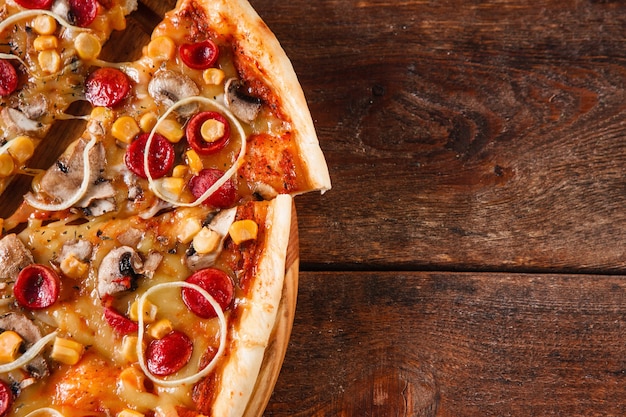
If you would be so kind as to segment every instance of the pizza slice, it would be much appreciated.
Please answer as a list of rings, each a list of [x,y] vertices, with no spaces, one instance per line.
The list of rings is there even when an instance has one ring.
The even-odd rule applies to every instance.
[[[0,260],[2,264],[0,301],[0,415],[24,416],[43,412],[54,416],[95,415],[139,416],[149,414],[173,416],[178,415],[237,416],[243,415],[254,387],[276,318],[283,289],[291,224],[292,198],[286,194],[267,202],[252,202],[216,213],[207,207],[189,208],[146,219],[136,216],[123,219],[100,217],[90,222],[77,224],[70,218],[49,223],[35,222],[18,234],[7,234],[0,242]],[[199,224],[202,232],[189,233]]]
[[[37,176],[21,207],[1,224],[0,257],[0,382],[0,415],[33,416],[39,413],[57,416],[112,415],[126,417],[148,415],[176,415],[241,416],[248,406],[281,304],[286,266],[291,264],[292,195],[331,188],[328,171],[303,94],[290,63],[277,40],[246,1],[181,0],[157,27],[140,60],[126,64],[103,63],[87,75],[84,94],[94,106],[84,131],[51,168]]]
[[[98,60],[101,48],[113,30],[123,30],[126,25],[126,16],[137,8],[137,0],[9,0],[0,2],[0,107],[0,194],[18,172],[26,172],[25,167],[38,145],[44,138],[55,120],[71,117],[65,113],[72,103],[85,99],[85,79],[97,66],[107,64]]]
[[[150,216],[162,210],[206,204],[218,209],[230,207],[254,199],[271,199],[280,194],[294,195],[313,190],[327,190],[330,186],[328,171],[301,88],[288,59],[275,38],[246,2],[218,1],[182,1],[156,28],[142,58],[120,68],[104,67],[91,74],[86,88],[103,103],[94,108],[83,136],[61,156],[58,162],[33,182],[33,192],[26,196],[26,204],[4,226],[11,229],[38,211],[48,216],[63,215],[66,210],[80,212],[87,217],[109,213]]]

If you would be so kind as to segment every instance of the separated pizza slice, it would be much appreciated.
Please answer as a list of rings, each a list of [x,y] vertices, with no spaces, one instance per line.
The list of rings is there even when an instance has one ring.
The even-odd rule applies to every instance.
[[[115,67],[100,68],[90,75],[87,88],[91,95],[98,98],[84,134],[50,169],[33,182],[33,192],[26,196],[26,204],[18,214],[4,223],[7,230],[26,220],[28,215],[65,216],[65,211],[80,212],[87,218],[108,213],[149,217],[165,209],[206,205],[216,208],[227,208],[252,200],[273,198],[281,194],[294,195],[314,190],[324,191],[331,187],[328,171],[301,88],[288,59],[275,38],[245,1],[189,1],[182,1],[157,27],[138,61]]]
[[[34,179],[32,189],[14,215],[4,220],[0,256],[0,276],[4,302],[0,304],[8,320],[34,324],[33,333],[26,334],[16,325],[0,325],[21,337],[0,375],[0,415],[27,415],[40,409],[51,415],[116,415],[122,417],[148,415],[180,415],[241,416],[247,406],[275,323],[284,281],[293,195],[330,188],[329,174],[302,91],[289,61],[273,35],[246,1],[182,0],[157,27],[138,62],[105,65],[90,72],[85,84],[85,95],[94,105],[84,132],[49,169]]]
[[[252,394],[275,323],[282,295],[290,237],[292,200],[287,194],[268,202],[250,202],[235,208],[215,212],[205,207],[184,208],[149,219],[134,216],[124,219],[102,216],[84,224],[71,218],[50,223],[34,220],[19,234],[9,234],[0,240],[0,260],[4,266],[0,273],[0,328],[0,415],[27,416],[42,412],[52,416],[114,415],[121,416],[164,415],[241,416]]]
[[[86,99],[85,79],[94,68],[105,63],[98,60],[101,48],[113,30],[123,30],[126,25],[126,16],[137,7],[137,0],[9,0],[0,2],[0,107],[0,194],[4,191],[13,177],[24,169],[36,148],[46,135],[55,120],[69,117],[64,113],[73,102]]]

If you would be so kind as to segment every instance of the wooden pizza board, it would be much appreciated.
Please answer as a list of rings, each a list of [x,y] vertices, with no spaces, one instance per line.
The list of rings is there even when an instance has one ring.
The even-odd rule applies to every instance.
[[[277,316],[273,331],[268,344],[254,390],[243,417],[261,417],[268,403],[279,375],[289,342],[296,309],[298,286],[299,260],[299,242],[297,218],[294,204],[292,210],[290,237],[287,252],[285,274],[282,297],[278,310]]]

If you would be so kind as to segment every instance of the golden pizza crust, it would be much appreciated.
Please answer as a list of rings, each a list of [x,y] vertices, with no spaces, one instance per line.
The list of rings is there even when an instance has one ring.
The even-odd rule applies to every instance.
[[[211,408],[211,416],[234,417],[243,415],[254,388],[268,342],[275,322],[282,291],[285,272],[285,261],[290,229],[292,201],[289,195],[279,195],[271,204],[271,210],[268,214],[268,235],[264,245],[265,249],[258,266],[251,298],[243,313],[237,333],[237,345],[232,347],[231,354],[219,377],[220,385]],[[312,188],[323,192],[331,188],[329,172],[316,135],[312,119],[301,87],[290,61],[274,35],[246,0],[180,0],[175,10],[180,10],[197,5],[203,8],[211,24],[211,29],[224,34],[231,34],[248,56],[254,59],[264,77],[264,81],[273,93],[282,100],[283,111],[291,120],[301,157],[306,164],[307,179]]]
[[[267,234],[262,246],[264,250],[260,257],[253,286],[250,291],[251,295],[242,311],[240,322],[233,337],[234,341],[231,347],[231,352],[219,378],[221,382],[211,408],[211,416],[234,417],[243,415],[254,388],[268,342],[273,329],[282,294],[286,256],[291,224],[292,198],[288,195],[279,195],[269,206],[266,220]]]
[[[307,179],[313,190],[327,191],[332,187],[327,165],[319,143],[305,97],[291,62],[275,36],[252,7],[246,0],[180,0],[175,10],[183,10],[190,7],[199,6],[204,10],[210,22],[211,29],[233,37],[246,54],[255,60],[267,86],[281,101],[283,111],[291,120],[301,157],[305,163]]]

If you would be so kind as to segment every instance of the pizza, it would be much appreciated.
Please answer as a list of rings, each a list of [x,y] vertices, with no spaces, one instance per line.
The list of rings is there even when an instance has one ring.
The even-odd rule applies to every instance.
[[[109,0],[100,2],[96,0],[8,0],[0,2],[0,128],[2,136],[0,143],[0,193],[5,190],[10,181],[16,174],[23,172],[35,149],[45,137],[55,120],[74,117],[65,113],[71,104],[85,99],[83,89],[84,81],[93,65],[102,65],[98,58],[102,47],[113,30],[123,30],[126,26],[126,16],[137,8],[137,0]]]
[[[293,220],[293,198],[299,194],[330,189],[328,170],[301,87],[290,62],[273,34],[245,0],[182,0],[159,22],[136,62],[108,63],[94,56],[82,62],[80,72],[57,74],[59,85],[70,77],[79,97],[91,104],[83,132],[48,169],[35,175],[19,209],[0,222],[0,416],[189,416],[241,416],[246,412],[280,308]],[[7,21],[27,7],[28,23],[43,15],[60,20],[54,9],[60,1],[16,0],[5,5]],[[17,142],[24,132],[5,132],[1,155],[9,155],[17,167],[10,174],[27,170],[27,158],[19,159]],[[60,25],[70,33],[57,36],[76,46],[72,38],[99,27],[97,18],[81,26],[75,17]],[[103,20],[117,7],[119,17],[130,11],[129,5],[101,0],[96,6]],[[29,154],[54,147],[42,135]],[[83,10],[89,2],[70,1],[65,5]],[[23,91],[41,89],[32,76]],[[27,66],[19,60],[14,69],[24,71]],[[28,112],[26,103],[17,111]],[[62,118],[66,109],[53,115]]]

